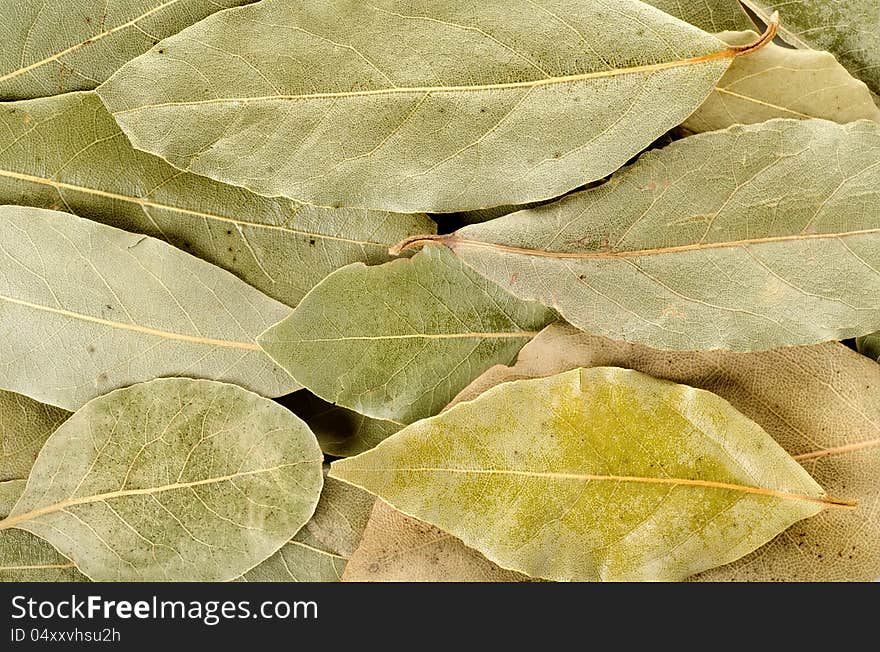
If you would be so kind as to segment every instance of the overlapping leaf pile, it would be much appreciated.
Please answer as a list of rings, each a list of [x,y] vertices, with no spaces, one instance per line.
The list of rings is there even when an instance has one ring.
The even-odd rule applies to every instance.
[[[0,0],[0,552],[0,578],[6,581],[322,581],[875,580],[880,574],[880,111],[880,7],[872,0],[775,2],[630,0],[254,1],[45,2]]]

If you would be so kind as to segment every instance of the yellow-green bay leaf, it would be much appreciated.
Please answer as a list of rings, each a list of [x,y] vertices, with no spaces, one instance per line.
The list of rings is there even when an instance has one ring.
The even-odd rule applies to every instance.
[[[730,48],[710,34],[635,0],[616,0],[612,11],[604,0],[503,0],[426,2],[379,0],[371,3],[267,0],[210,17],[125,65],[97,91],[136,148],[162,156],[177,167],[248,188],[264,196],[283,196],[316,205],[361,207],[404,212],[453,212],[548,199],[613,172],[664,132],[682,122],[701,103],[740,50]]]
[[[93,92],[85,92],[4,104],[0,112],[0,204],[15,204],[62,210],[118,228],[155,237],[228,270],[267,295],[287,305],[294,307],[309,289],[331,271],[354,262],[377,264],[388,261],[388,246],[411,234],[435,230],[435,224],[424,215],[404,215],[353,209],[321,209],[278,198],[264,198],[247,191],[173,168],[160,158],[134,149]]]
[[[160,379],[114,391],[91,401],[65,422],[47,441],[30,474],[25,491],[8,517],[0,522],[0,533],[10,528],[24,529],[49,541],[91,579],[99,581],[218,581],[236,578],[276,552],[300,530],[314,512],[322,488],[321,453],[314,436],[299,418],[271,401],[233,385],[204,380]]]
[[[0,206],[0,358],[5,362],[0,372],[0,386],[43,402],[73,410],[110,390],[160,376],[191,376],[237,383],[264,396],[280,396],[300,387],[262,352],[254,339],[261,331],[290,313],[290,309],[256,290],[229,273],[148,236],[132,234],[66,213],[28,207]]]
[[[12,100],[33,98],[95,88],[126,62],[150,49],[158,40],[171,35],[221,9],[247,4],[255,0],[68,0],[48,2],[44,0],[0,0],[0,42],[4,43],[0,55],[0,100]]]
[[[821,487],[759,426],[714,394],[623,369],[605,367],[574,370],[546,378],[505,383],[438,416],[414,423],[364,454],[332,463],[330,475],[367,489],[398,509],[453,534],[500,566],[536,577],[558,580],[677,580],[740,558],[798,521],[844,503],[826,496]]]
[[[864,119],[880,122],[880,111],[865,84],[852,76],[829,52],[792,49],[772,43],[748,57],[740,57],[735,60],[706,100],[683,124],[685,129],[696,133],[721,129],[737,124],[752,124],[775,118],[821,118],[843,123]],[[753,32],[727,32],[717,35],[724,41],[734,45],[753,42],[756,36]]]
[[[365,530],[361,544],[351,557],[342,576],[342,581],[353,582],[506,582],[529,581],[528,577],[499,567],[475,550],[467,547],[459,540],[433,526],[403,514],[377,498]]]
[[[428,241],[445,243],[466,264],[518,297],[555,308],[568,322],[584,331],[659,348],[682,350],[724,349],[749,351],[864,336],[880,326],[880,124],[868,120],[842,125],[823,120],[776,120],[692,136],[645,154],[602,186],[571,195],[551,204],[460,229],[453,234],[401,243],[398,249]]]
[[[67,411],[41,403],[22,395],[0,389],[0,482],[26,478],[42,446],[51,433],[71,414]]]
[[[870,581],[880,578],[880,424],[880,367],[837,342],[805,347],[790,347],[757,353],[663,351],[586,334],[563,322],[552,324],[522,349],[513,367],[494,366],[456,397],[456,402],[471,400],[501,382],[551,375],[580,367],[607,366],[627,367],[658,377],[715,392],[761,426],[832,495],[844,495],[858,502],[855,510],[829,510],[796,524],[754,552],[733,563],[700,574],[693,579],[723,581]]]
[[[49,543],[29,532],[15,529],[0,530],[0,582],[72,582],[89,581],[76,568],[73,562],[62,555]],[[7,517],[24,490],[27,481],[21,479],[0,481],[0,519]]]
[[[438,413],[465,385],[493,364],[510,362],[523,345],[554,317],[552,312],[537,304],[518,300],[470,270],[443,247],[427,247],[412,258],[370,267],[357,263],[337,270],[312,289],[288,317],[258,337],[263,349],[299,382],[323,399],[377,419],[405,423]]]

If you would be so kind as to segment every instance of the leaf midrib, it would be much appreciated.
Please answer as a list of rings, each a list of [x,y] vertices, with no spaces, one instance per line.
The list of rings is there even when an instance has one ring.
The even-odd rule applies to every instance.
[[[179,2],[181,0],[169,0],[124,23],[104,31],[73,45],[50,56],[0,76],[0,83],[9,80],[53,62],[86,46],[94,43],[125,29],[134,26],[139,22]]]
[[[449,86],[393,87],[377,89],[289,95],[282,94],[246,97],[213,98],[201,100],[147,104],[141,106],[112,111],[114,117],[144,110],[170,107],[206,105],[228,103],[248,103],[257,102],[338,99],[354,97],[366,97],[379,95],[424,94],[428,95],[453,93],[492,92],[502,90],[530,89],[537,87],[579,83],[585,81],[634,74],[651,73],[675,68],[701,64],[723,59],[733,59],[745,52],[736,48],[729,48],[722,51],[682,60],[555,77],[550,77],[518,82],[495,83],[475,85]]]
[[[261,347],[255,342],[240,342],[189,335],[155,329],[149,327],[112,321],[59,308],[54,308],[11,297],[0,295],[0,300],[25,307],[87,322],[101,325],[116,329],[139,333],[171,340],[183,341],[196,344],[248,350],[259,351]]]
[[[638,484],[662,484],[734,491],[750,494],[763,495],[788,500],[796,500],[819,504],[827,508],[833,507],[851,509],[857,506],[855,502],[828,497],[817,497],[759,487],[710,480],[664,477],[646,477],[636,476],[534,471],[510,469],[482,469],[423,467],[396,467],[382,468],[375,467],[369,468],[351,469],[362,472],[404,472],[445,473],[469,475],[496,475],[583,482],[598,481],[640,483]],[[330,477],[341,479],[338,475],[334,475],[331,468]]]
[[[303,460],[270,467],[246,471],[188,482],[179,482],[153,487],[138,489],[120,490],[76,498],[72,498],[19,514],[13,514],[0,521],[0,530],[15,527],[44,515],[64,510],[70,507],[138,495],[147,495],[211,484],[226,482],[242,477],[272,472],[298,465],[305,464],[319,463],[323,460],[319,459]]]
[[[467,247],[488,249],[526,256],[555,258],[560,259],[615,259],[681,253],[691,251],[700,251],[714,249],[731,249],[763,244],[829,239],[837,239],[862,235],[880,235],[880,227],[841,232],[810,234],[799,234],[784,236],[776,236],[718,242],[698,243],[657,248],[619,251],[557,252],[523,248],[460,238],[454,234],[446,236],[414,238],[391,249],[402,251],[412,246],[432,242],[438,242],[453,250],[457,247]]]
[[[336,241],[363,246],[372,246],[385,248],[389,244],[370,241],[365,241],[295,229],[285,226],[253,222],[195,210],[102,190],[95,188],[57,181],[43,177],[26,174],[10,170],[0,169],[0,176],[59,189],[69,190],[134,204],[141,207],[168,211],[240,226],[280,231],[317,239]]]
[[[500,332],[472,332],[450,333],[419,333],[392,335],[364,336],[346,336],[331,338],[299,339],[298,342],[305,343],[332,343],[344,341],[402,340],[409,339],[456,339],[479,338],[532,338],[538,335],[539,331],[504,331]]]

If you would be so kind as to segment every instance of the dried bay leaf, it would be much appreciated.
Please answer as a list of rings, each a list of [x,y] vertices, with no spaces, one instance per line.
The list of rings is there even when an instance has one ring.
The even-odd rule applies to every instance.
[[[846,0],[842,1],[814,0],[742,0],[743,4],[755,12],[758,17],[765,21],[777,9],[784,12],[784,19],[779,31],[779,37],[796,47],[806,49],[822,49],[832,51],[844,66],[855,76],[862,79],[876,92],[880,92],[880,4],[875,0]]]
[[[43,0],[0,0],[0,40],[4,45],[0,53],[0,100],[26,99],[95,88],[126,62],[150,49],[158,40],[171,35],[221,9],[248,4],[251,0],[67,0],[61,2],[47,2]]]
[[[669,14],[694,25],[706,31],[715,33],[724,31],[751,30],[754,26],[738,0],[642,0],[647,3]]]
[[[752,55],[735,60],[707,99],[683,124],[684,128],[696,133],[721,129],[737,124],[757,123],[776,118],[821,118],[843,123],[864,119],[880,122],[880,112],[865,84],[854,78],[829,52],[789,49],[772,43]],[[753,32],[725,32],[717,36],[731,45],[753,42],[756,36]]]
[[[584,331],[664,349],[691,350],[716,349],[759,350],[861,336],[879,329],[880,309],[880,125],[866,120],[845,125],[815,120],[778,120],[692,136],[644,155],[605,184],[539,208],[516,213],[482,224],[467,226],[448,236],[431,236],[400,243],[395,251],[426,242],[443,243],[468,265],[521,299],[538,301],[557,310],[570,323]]]
[[[827,497],[821,487],[757,425],[713,393],[656,379],[632,370],[605,367],[575,370],[545,378],[504,383],[470,402],[462,403],[439,415],[411,425],[364,454],[332,463],[331,475],[371,491],[393,506],[453,534],[501,566],[536,577],[559,580],[676,580],[740,558],[798,521],[833,507],[849,507],[847,502]]]
[[[314,514],[296,536],[271,557],[243,575],[238,581],[288,582],[297,581],[335,582],[340,580],[349,558],[358,546],[372,510],[375,499],[371,494],[335,479],[326,477],[325,466],[325,479],[321,496]]]
[[[0,482],[26,478],[44,442],[59,425],[70,416],[69,412],[34,400],[16,393],[0,390]]]
[[[300,387],[262,352],[254,340],[262,330],[290,313],[288,308],[252,288],[229,273],[152,238],[125,232],[66,213],[26,207],[0,206],[0,328],[0,386],[50,404],[73,410],[109,390],[161,376],[193,376],[234,382],[265,396],[280,396]]]
[[[444,248],[428,247],[410,259],[398,260],[371,268],[357,263],[335,271],[309,292],[291,315],[262,334],[257,341],[269,355],[303,385],[323,399],[377,419],[405,423],[437,413],[470,381],[493,364],[512,361],[518,350],[555,316],[543,306],[518,300],[470,270]]]
[[[301,205],[284,199],[259,197],[250,192],[175,169],[159,158],[134,149],[93,92],[86,92],[5,104],[0,109],[0,179],[0,204],[16,204],[63,210],[116,227],[161,239],[232,272],[257,289],[289,306],[295,306],[310,288],[333,270],[357,261],[373,265],[388,261],[387,247],[409,235],[437,228],[425,215],[404,215],[352,209],[330,210]]]
[[[279,400],[280,402],[304,420],[315,434],[323,451],[327,454],[338,457],[345,457],[355,455],[370,449],[389,436],[400,430],[403,425],[396,422],[371,418],[352,410],[338,406],[323,400],[305,389]]]
[[[15,529],[0,530],[0,582],[70,582],[89,581],[76,568],[73,562],[62,555],[51,545],[42,539],[28,532]],[[7,517],[24,490],[26,481],[22,479],[0,481],[0,520]]]
[[[26,530],[49,541],[91,579],[99,581],[217,581],[235,578],[278,551],[309,520],[315,509],[322,486],[321,453],[312,433],[300,419],[279,405],[236,386],[204,380],[159,379],[115,391],[91,401],[65,422],[47,441],[30,474],[25,491],[8,517],[0,522],[0,534],[11,528]]]
[[[857,346],[860,353],[880,362],[880,331],[857,339]]]
[[[880,484],[880,367],[837,342],[806,347],[786,348],[758,353],[660,351],[583,333],[563,322],[552,324],[522,349],[513,367],[494,366],[456,397],[456,402],[471,400],[499,383],[555,374],[580,367],[607,366],[627,367],[657,377],[715,392],[763,428],[830,493],[858,500],[856,510],[827,510],[815,517],[796,524],[753,553],[733,563],[698,575],[694,579],[725,581],[867,581],[880,578]]]
[[[506,582],[527,581],[531,578],[499,567],[448,533],[404,514],[377,499],[364,532],[363,542],[350,559],[341,578],[347,582]]]
[[[754,48],[730,48],[714,37],[636,0],[615,0],[613,8],[597,0],[567,0],[422,3],[409,0],[379,0],[372,3],[265,0],[206,19],[124,66],[97,91],[136,148],[165,157],[173,166],[247,188],[265,196],[283,196],[316,205],[362,207],[405,212],[455,212],[548,199],[613,172],[665,131],[680,123],[702,102],[734,58]]]

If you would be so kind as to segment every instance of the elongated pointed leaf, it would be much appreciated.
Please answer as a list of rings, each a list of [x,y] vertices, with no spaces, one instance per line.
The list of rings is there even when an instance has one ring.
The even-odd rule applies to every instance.
[[[68,582],[87,581],[87,578],[78,571],[72,561],[63,556],[50,544],[29,532],[13,529],[0,530],[0,582]],[[7,517],[24,490],[26,481],[21,479],[0,482],[0,519]]]
[[[26,478],[42,446],[51,433],[66,419],[70,416],[69,412],[36,401],[16,393],[0,390],[0,482]]]
[[[843,2],[824,0],[741,0],[744,4],[765,20],[777,9],[784,13],[780,36],[795,47],[830,50],[853,75],[862,79],[876,92],[880,92],[880,5],[874,0],[847,0]]]
[[[323,451],[330,456],[343,457],[355,455],[370,449],[389,436],[400,430],[403,425],[396,422],[371,418],[347,408],[343,408],[323,400],[306,390],[302,390],[282,399],[282,403],[306,422],[315,434]]]
[[[734,124],[752,124],[775,118],[821,118],[843,123],[864,119],[880,122],[880,109],[875,104],[866,85],[849,74],[829,52],[800,50],[769,44],[765,48],[749,56],[736,59],[707,99],[683,124],[686,129],[695,133],[726,128]],[[724,32],[718,37],[732,45],[753,42],[756,36],[753,32]]]
[[[554,317],[552,312],[536,304],[519,301],[480,277],[442,248],[432,247],[408,259],[369,268],[358,263],[338,270],[316,285],[288,318],[266,331],[258,340],[263,349],[305,387],[324,399],[377,419],[406,423],[437,413],[469,382],[492,364],[511,361],[519,349]]]
[[[857,341],[858,349],[861,353],[880,362],[880,333],[874,333],[858,339]]]
[[[492,367],[458,396],[455,402],[471,400],[501,382],[555,374],[580,367],[609,365],[631,368],[654,376],[715,392],[760,425],[832,495],[845,494],[859,502],[855,510],[827,510],[818,516],[799,523],[743,559],[700,575],[693,579],[721,581],[872,581],[880,577],[880,480],[880,368],[837,342],[807,347],[784,348],[760,353],[702,352],[668,352],[585,334],[564,323],[556,323],[548,327],[522,350],[514,367]]]
[[[305,206],[288,200],[266,198],[189,173],[182,173],[159,158],[134,149],[94,93],[87,92],[6,104],[0,110],[0,120],[6,128],[0,132],[0,204],[16,204],[63,210],[109,225],[159,238],[236,274],[252,286],[287,305],[294,306],[313,285],[335,269],[354,262],[377,264],[388,261],[387,247],[408,235],[436,228],[425,215],[403,215],[351,209],[328,210]]]
[[[0,206],[0,313],[0,386],[43,402],[74,410],[90,399],[115,388],[165,375],[193,376],[235,382],[266,396],[279,396],[299,388],[297,384],[261,352],[254,339],[264,329],[290,312],[288,308],[255,290],[227,272],[147,236],[136,235],[61,212],[13,206]]]
[[[568,322],[585,331],[665,349],[707,349],[758,350],[860,336],[880,328],[880,124],[864,121],[843,125],[820,120],[777,120],[694,136],[647,154],[601,187],[572,195],[550,205],[461,229],[453,235],[433,238],[451,248],[463,261],[516,296],[555,308]]]
[[[221,9],[247,4],[255,0],[68,0],[47,2],[43,0],[0,0],[0,43],[0,100],[26,99],[95,88],[126,62],[148,50],[160,39],[171,35]]]
[[[528,577],[499,567],[451,535],[393,509],[381,500],[376,500],[360,546],[353,554],[346,567],[342,579],[349,582],[504,582],[527,581]]]
[[[754,25],[738,0],[643,0],[649,4],[669,14],[710,32],[732,31],[753,29]]]
[[[367,489],[395,507],[455,535],[503,567],[537,577],[558,580],[677,580],[734,560],[750,552],[796,522],[840,503],[825,496],[821,487],[757,425],[715,394],[659,380],[634,371],[607,367],[566,372],[549,378],[505,383],[473,401],[457,405],[441,415],[415,423],[364,454],[332,463],[331,475]]]
[[[714,37],[636,0],[616,0],[613,9],[600,0],[495,0],[428,3],[399,0],[368,2],[265,0],[260,3],[208,18],[126,65],[99,89],[99,94],[136,147],[163,156],[175,166],[271,196],[279,195],[318,205],[366,207],[403,212],[452,212],[548,199],[613,172],[665,131],[683,121],[705,98],[739,50],[728,48]]]
[[[358,547],[375,500],[371,494],[335,479],[325,477],[323,489],[314,515],[295,537],[271,557],[243,575],[238,581],[286,582],[301,581],[333,582],[340,581],[349,558]]]
[[[0,522],[0,533],[11,527],[26,530],[49,541],[91,579],[100,581],[231,580],[272,555],[307,522],[315,510],[322,484],[320,451],[312,433],[299,418],[276,404],[231,384],[183,379],[161,379],[115,391],[89,402],[58,429],[46,443],[29,476],[26,489],[8,518]]]

